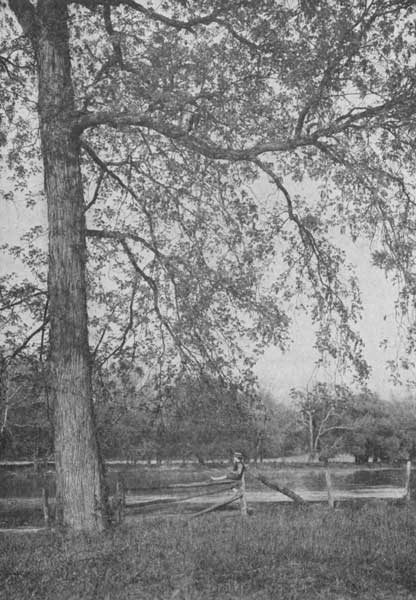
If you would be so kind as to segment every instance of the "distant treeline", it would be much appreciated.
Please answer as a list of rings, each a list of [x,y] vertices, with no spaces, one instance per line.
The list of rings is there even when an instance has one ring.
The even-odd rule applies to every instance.
[[[310,391],[294,390],[286,403],[277,403],[267,394],[242,392],[238,386],[222,382],[212,376],[184,377],[160,389],[150,385],[144,386],[141,377],[130,374],[124,378],[101,375],[95,382],[95,401],[97,425],[104,457],[108,459],[156,461],[177,460],[203,462],[229,456],[237,448],[249,458],[257,460],[308,453],[311,459],[324,461],[340,453],[348,453],[354,456],[357,463],[404,460],[416,458],[416,404],[411,398],[393,401],[383,400],[366,388],[354,393],[346,387],[317,383]],[[8,388],[1,401],[0,460],[8,460],[52,458],[53,454],[53,407],[45,383],[45,375],[36,359],[18,361],[8,376]]]

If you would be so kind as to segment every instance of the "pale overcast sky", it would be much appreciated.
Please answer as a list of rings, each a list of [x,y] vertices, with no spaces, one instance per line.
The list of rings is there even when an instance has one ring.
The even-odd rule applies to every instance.
[[[364,355],[372,370],[368,386],[386,399],[391,397],[404,395],[409,392],[406,388],[393,385],[386,363],[389,359],[394,359],[400,343],[394,305],[396,295],[393,287],[382,271],[371,265],[369,243],[365,240],[358,240],[355,244],[343,237],[339,240],[341,246],[346,252],[348,261],[355,265],[361,289],[363,304],[363,312],[359,330],[365,344]],[[299,314],[292,330],[293,343],[290,349],[283,355],[279,349],[271,348],[266,351],[264,356],[259,362],[256,370],[262,386],[278,400],[286,400],[291,387],[304,387],[320,378],[325,378],[332,382],[335,374],[329,371],[316,371],[315,362],[318,356],[314,349],[314,335],[310,317]],[[389,348],[384,349],[379,346],[382,339],[389,339]],[[342,380],[338,377],[338,383]]]

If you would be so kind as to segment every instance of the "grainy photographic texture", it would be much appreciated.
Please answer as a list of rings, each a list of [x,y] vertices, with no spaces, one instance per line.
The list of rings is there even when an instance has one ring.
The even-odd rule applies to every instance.
[[[26,0],[0,1],[0,156],[2,258],[0,268],[0,516],[1,525],[0,598],[173,598],[395,599],[416,597],[411,463],[416,452],[415,364],[415,194],[416,54],[415,1],[409,0]]]

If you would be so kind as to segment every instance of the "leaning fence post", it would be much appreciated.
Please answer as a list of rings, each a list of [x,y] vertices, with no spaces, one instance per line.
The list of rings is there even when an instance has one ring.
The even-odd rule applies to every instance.
[[[43,512],[45,527],[48,527],[49,525],[50,514],[48,498],[48,490],[45,486],[42,489],[42,504]]]
[[[409,460],[406,465],[406,478],[405,491],[406,489],[405,497],[406,501],[410,502],[411,496],[410,484],[411,474],[411,461]]]
[[[331,470],[327,469],[325,471],[325,476],[327,489],[328,499],[328,503],[331,509],[333,509],[335,505],[331,476],[330,471]]]
[[[245,478],[245,474],[244,470],[243,470],[240,481],[240,488],[241,492],[240,505],[241,514],[244,518],[248,515],[247,504],[246,493]]]

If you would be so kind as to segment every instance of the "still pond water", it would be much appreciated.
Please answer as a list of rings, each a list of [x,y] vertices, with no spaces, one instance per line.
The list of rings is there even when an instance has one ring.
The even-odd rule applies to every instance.
[[[220,469],[209,469],[193,468],[188,465],[184,468],[150,467],[125,465],[108,467],[108,480],[110,493],[114,492],[116,482],[119,477],[123,480],[125,488],[140,493],[154,493],[159,488],[174,483],[186,483],[209,480],[211,475],[218,475],[227,473],[227,467]],[[332,466],[331,471],[333,487],[338,490],[352,490],[371,486],[394,487],[405,487],[406,466],[392,467],[340,467]],[[41,473],[34,473],[32,468],[20,468],[8,469],[0,466],[0,498],[21,498],[40,497],[44,486],[48,488],[50,496],[55,495],[55,475],[53,470],[46,470]],[[258,468],[266,477],[290,488],[296,491],[306,490],[313,491],[326,490],[325,471],[322,467],[274,467],[268,466]],[[260,489],[259,485],[247,480],[247,489]],[[411,477],[411,490],[416,492],[416,477]]]

